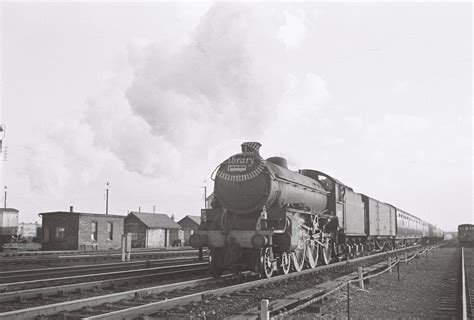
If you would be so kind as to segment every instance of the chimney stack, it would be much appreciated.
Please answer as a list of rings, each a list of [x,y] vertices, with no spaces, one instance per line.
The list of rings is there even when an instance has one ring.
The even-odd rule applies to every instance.
[[[242,152],[243,153],[255,152],[255,153],[259,154],[259,150],[262,145],[258,142],[245,142],[241,144]]]
[[[73,206],[70,206],[69,209],[70,209],[70,213],[73,213]]]

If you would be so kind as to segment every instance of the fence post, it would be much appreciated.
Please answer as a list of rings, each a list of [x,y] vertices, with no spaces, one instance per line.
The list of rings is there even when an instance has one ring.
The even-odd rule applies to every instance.
[[[359,281],[359,285],[360,289],[364,290],[364,286],[363,273],[363,269],[362,267],[358,267],[358,273]]]
[[[388,257],[389,272],[390,273],[392,273],[392,264],[391,257]]]
[[[400,282],[400,260],[398,264],[397,262],[397,266],[398,278],[398,282]]]
[[[122,252],[121,261],[124,262],[125,262],[126,254],[126,244],[125,237],[127,236],[123,235],[122,234],[121,242],[121,246]]]
[[[350,320],[350,284],[348,280],[347,285],[347,319]]]
[[[262,301],[261,299],[260,317],[261,320],[269,320],[270,318],[270,314],[268,309],[269,305],[269,300],[265,299],[263,299]]]

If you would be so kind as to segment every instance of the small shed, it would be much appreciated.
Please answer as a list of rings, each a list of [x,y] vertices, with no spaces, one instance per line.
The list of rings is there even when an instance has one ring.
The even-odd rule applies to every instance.
[[[96,250],[121,249],[121,238],[124,228],[124,216],[109,214],[74,212],[72,206],[69,211],[62,211],[39,213],[42,218],[42,250],[46,251],[69,250]]]
[[[188,215],[187,215],[178,222],[178,224],[182,227],[184,234],[184,245],[188,245],[190,236],[199,228],[201,219],[200,216]]]
[[[167,247],[173,245],[178,239],[178,233],[181,229],[180,225],[171,219],[168,215],[159,213],[133,212],[132,210],[125,219],[125,233],[131,233],[132,237],[132,248],[152,248]]]
[[[18,221],[18,210],[14,208],[0,208],[0,238],[10,238],[17,235]]]

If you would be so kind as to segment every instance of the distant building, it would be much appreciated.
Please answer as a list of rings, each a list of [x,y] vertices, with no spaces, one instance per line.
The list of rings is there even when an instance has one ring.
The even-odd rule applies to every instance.
[[[189,243],[189,237],[199,228],[200,224],[200,216],[187,215],[178,222],[178,224],[182,227],[184,235],[184,245],[188,245]]]
[[[181,229],[180,225],[174,222],[167,214],[138,212],[130,212],[125,219],[125,233],[131,233],[132,237],[132,248],[152,248],[167,247],[175,244],[178,239],[178,233]]]
[[[18,224],[18,226],[17,235],[21,238],[30,239],[37,238],[38,234],[38,229],[40,232],[41,228],[41,226],[38,222],[32,223],[25,223],[23,222]]]
[[[72,206],[69,211],[47,212],[38,214],[42,217],[42,250],[46,251],[65,250],[96,250],[121,249],[121,238],[124,228],[124,216],[107,214],[85,213],[74,212]]]
[[[0,243],[9,242],[11,238],[17,236],[18,220],[18,210],[14,208],[0,208]]]

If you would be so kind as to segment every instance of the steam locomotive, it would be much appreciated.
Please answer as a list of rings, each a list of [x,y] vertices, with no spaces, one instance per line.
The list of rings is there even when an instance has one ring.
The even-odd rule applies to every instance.
[[[301,271],[304,267],[315,268],[319,262],[327,265],[334,259],[348,258],[373,251],[388,250],[416,243],[437,241],[442,238],[443,232],[435,226],[391,205],[355,192],[350,187],[322,172],[310,169],[292,171],[288,169],[286,159],[279,157],[272,157],[265,160],[260,156],[260,142],[244,142],[241,146],[243,151],[232,156],[220,164],[216,170],[214,190],[215,197],[210,209],[202,209],[200,229],[191,236],[190,243],[195,248],[210,247],[210,273],[217,278],[225,270],[237,271],[250,270],[258,272],[264,277],[271,277],[276,270],[286,275],[290,270]]]

